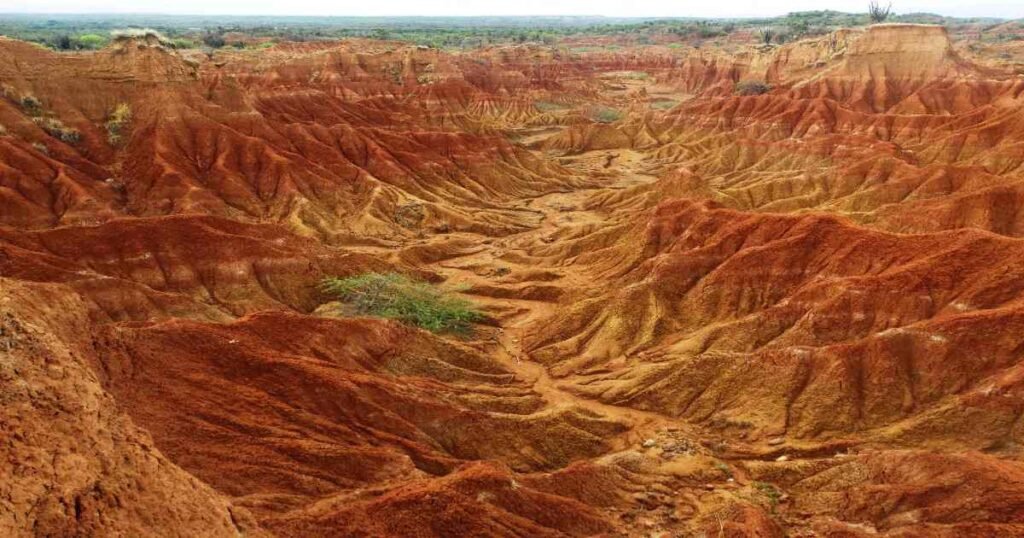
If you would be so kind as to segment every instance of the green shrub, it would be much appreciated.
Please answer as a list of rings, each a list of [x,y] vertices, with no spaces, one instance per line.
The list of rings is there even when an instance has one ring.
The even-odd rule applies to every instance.
[[[197,44],[194,40],[185,38],[179,38],[172,38],[170,42],[172,48],[177,49],[188,49],[197,48]]]
[[[449,332],[463,334],[471,332],[473,323],[482,319],[482,315],[471,302],[455,296],[428,283],[395,273],[381,273],[369,272],[345,278],[326,278],[321,284],[323,291],[353,305],[359,314],[395,319],[434,332]]]
[[[746,96],[765,94],[771,90],[771,86],[761,81],[755,80],[745,80],[736,83],[734,91],[736,94]]]
[[[20,98],[20,103],[25,112],[32,116],[39,116],[42,112],[42,104],[38,99],[31,95],[25,95]]]
[[[32,118],[36,124],[53,137],[57,138],[66,143],[70,144],[79,142],[81,138],[80,132],[76,129],[68,127],[61,121],[55,118],[41,117]]]
[[[78,48],[83,49],[92,50],[99,49],[106,45],[107,39],[102,36],[95,34],[85,34],[77,37],[77,42]]]

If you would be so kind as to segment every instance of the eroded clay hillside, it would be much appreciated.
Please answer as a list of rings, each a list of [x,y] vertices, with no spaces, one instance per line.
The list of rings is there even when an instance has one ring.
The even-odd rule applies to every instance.
[[[63,55],[0,37],[0,536],[900,536],[1021,536],[1024,519],[1024,78],[1003,51],[969,46],[939,26],[878,25],[770,47],[721,40],[701,46],[506,46],[451,52],[376,40],[285,44],[259,50],[182,54],[151,38],[121,39],[100,52]],[[367,272],[400,272],[457,290],[486,313],[469,336],[438,335],[386,319],[339,314],[320,281]]]

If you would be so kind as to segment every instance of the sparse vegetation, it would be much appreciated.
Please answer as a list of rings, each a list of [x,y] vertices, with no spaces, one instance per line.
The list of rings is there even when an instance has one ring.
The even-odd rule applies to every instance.
[[[770,45],[776,37],[776,31],[770,26],[763,26],[758,31],[758,35],[761,41],[765,45]]]
[[[560,103],[545,101],[536,101],[533,106],[539,111],[544,113],[549,112],[561,111],[570,108],[569,106]]]
[[[473,304],[433,285],[396,273],[380,273],[371,272],[345,278],[327,278],[322,283],[323,291],[353,306],[358,314],[394,319],[434,332],[469,333],[474,323],[482,319],[482,315]]]
[[[108,140],[111,145],[117,145],[121,143],[125,132],[132,116],[131,107],[126,103],[121,103],[116,106],[114,110],[109,116],[105,125],[108,135]]]
[[[672,99],[662,99],[654,101],[650,102],[650,107],[657,110],[668,110],[673,108],[679,104],[679,101]]]
[[[54,40],[54,47],[59,50],[72,50],[72,42],[71,37],[65,34],[57,36]]]
[[[760,80],[744,80],[735,84],[734,93],[744,96],[761,95],[767,93],[771,90],[771,86]]]
[[[611,123],[617,121],[622,118],[622,113],[618,110],[607,107],[597,107],[590,112],[589,116],[591,120],[600,123]]]
[[[149,41],[154,41],[158,44],[164,46],[172,46],[171,42],[160,32],[154,29],[148,28],[132,28],[128,29],[120,29],[111,31],[110,35],[115,42],[133,39],[137,39]]]
[[[174,38],[170,40],[171,48],[178,49],[188,49],[197,48],[197,44],[194,40],[185,38]]]
[[[876,23],[884,22],[889,16],[891,12],[891,2],[884,7],[876,0],[870,0],[868,7],[868,12],[871,22]]]
[[[771,511],[774,514],[781,498],[781,493],[774,485],[763,482],[753,482],[753,486],[762,494],[767,498]]]
[[[777,30],[770,43],[791,37],[824,34],[837,28],[859,26],[872,22],[871,13],[846,13],[829,10],[791,12],[779,17],[748,19],[645,19],[583,16],[575,17],[326,17],[304,16],[267,18],[263,17],[162,15],[113,15],[9,14],[0,21],[0,34],[32,42],[56,50],[87,50],[101,45],[88,35],[102,35],[120,28],[152,28],[171,39],[175,47],[201,43],[205,35],[210,37],[209,49],[220,48],[225,35],[244,35],[247,49],[254,40],[265,39],[296,42],[361,37],[402,41],[437,48],[473,48],[506,43],[527,43],[557,45],[563,39],[581,35],[608,36],[625,43],[679,46],[681,41],[695,47],[705,40],[722,38],[738,30],[756,30],[770,25]],[[1006,22],[990,18],[959,19],[924,13],[890,14],[886,20],[947,25]],[[597,46],[570,45],[568,50],[576,52],[617,50],[621,45],[610,43]]]
[[[411,230],[419,230],[427,216],[426,209],[422,203],[417,201],[411,201],[399,205],[394,209],[393,220],[401,226]]]
[[[60,120],[56,118],[46,117],[37,117],[32,119],[37,125],[50,135],[66,143],[72,144],[80,141],[81,137],[80,132],[76,129],[68,127]]]
[[[42,104],[37,98],[31,95],[23,95],[19,101],[22,108],[27,114],[34,117],[41,115],[43,111]]]
[[[215,31],[207,31],[201,36],[201,40],[204,45],[211,48],[216,49],[224,47],[226,45],[226,41],[223,36],[223,32]]]

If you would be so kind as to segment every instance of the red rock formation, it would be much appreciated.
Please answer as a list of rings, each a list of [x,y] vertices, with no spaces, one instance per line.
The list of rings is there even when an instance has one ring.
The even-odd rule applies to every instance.
[[[595,50],[527,45],[453,53],[372,40],[279,44],[271,49],[186,57],[151,40],[121,40],[103,52],[63,55],[0,38],[0,432],[0,535],[371,536],[1015,536],[1024,532],[1024,493],[1019,418],[1024,408],[1024,281],[1021,80],[992,46],[970,47],[965,34],[935,26],[880,25],[772,47],[750,47],[742,33],[697,47],[607,47],[621,37],[571,37],[565,45],[596,45]],[[471,336],[436,335],[388,320],[346,316],[317,286],[324,277],[399,270],[452,288],[478,303],[486,318]],[[738,95],[736,84],[753,78],[771,85],[760,95]],[[132,111],[112,138],[109,123],[120,104]]]

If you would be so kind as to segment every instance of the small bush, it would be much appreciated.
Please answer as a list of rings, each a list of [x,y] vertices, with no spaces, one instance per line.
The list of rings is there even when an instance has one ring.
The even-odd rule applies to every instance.
[[[616,109],[604,107],[599,107],[591,112],[590,116],[593,121],[601,123],[611,123],[617,121],[622,118],[622,113]]]
[[[885,21],[889,16],[891,12],[891,3],[882,8],[880,3],[875,0],[870,0],[868,7],[868,11],[870,19],[873,23],[880,23]]]
[[[78,49],[93,50],[99,49],[106,45],[107,39],[102,36],[95,34],[85,34],[76,38]]]
[[[735,86],[734,92],[738,95],[748,96],[765,94],[771,90],[771,86],[761,81],[755,80],[745,80],[737,83]]]
[[[38,99],[31,95],[25,95],[20,98],[20,104],[25,111],[27,113],[31,116],[38,116],[42,114],[42,104]]]
[[[776,36],[776,32],[771,26],[766,26],[758,30],[759,37],[763,44],[768,45],[772,43]]]
[[[202,35],[201,40],[206,46],[215,49],[223,48],[226,44],[226,41],[221,33],[208,31]]]
[[[80,132],[76,129],[68,127],[58,119],[54,118],[37,117],[32,120],[50,135],[66,143],[72,144],[80,141],[81,137]]]
[[[63,51],[71,50],[73,47],[73,42],[69,35],[64,34],[55,37],[53,41],[52,45],[55,49]]]
[[[111,145],[118,145],[122,140],[132,116],[131,107],[126,103],[121,103],[116,106],[114,110],[110,115],[105,125],[108,135],[108,139]]]
[[[483,317],[473,304],[468,301],[452,295],[430,284],[395,273],[377,273],[371,272],[345,278],[326,278],[321,285],[324,291],[354,306],[359,314],[394,319],[434,332],[470,333],[474,323]]]
[[[185,38],[173,38],[170,42],[172,48],[177,49],[188,49],[197,48],[197,43],[193,40]]]

